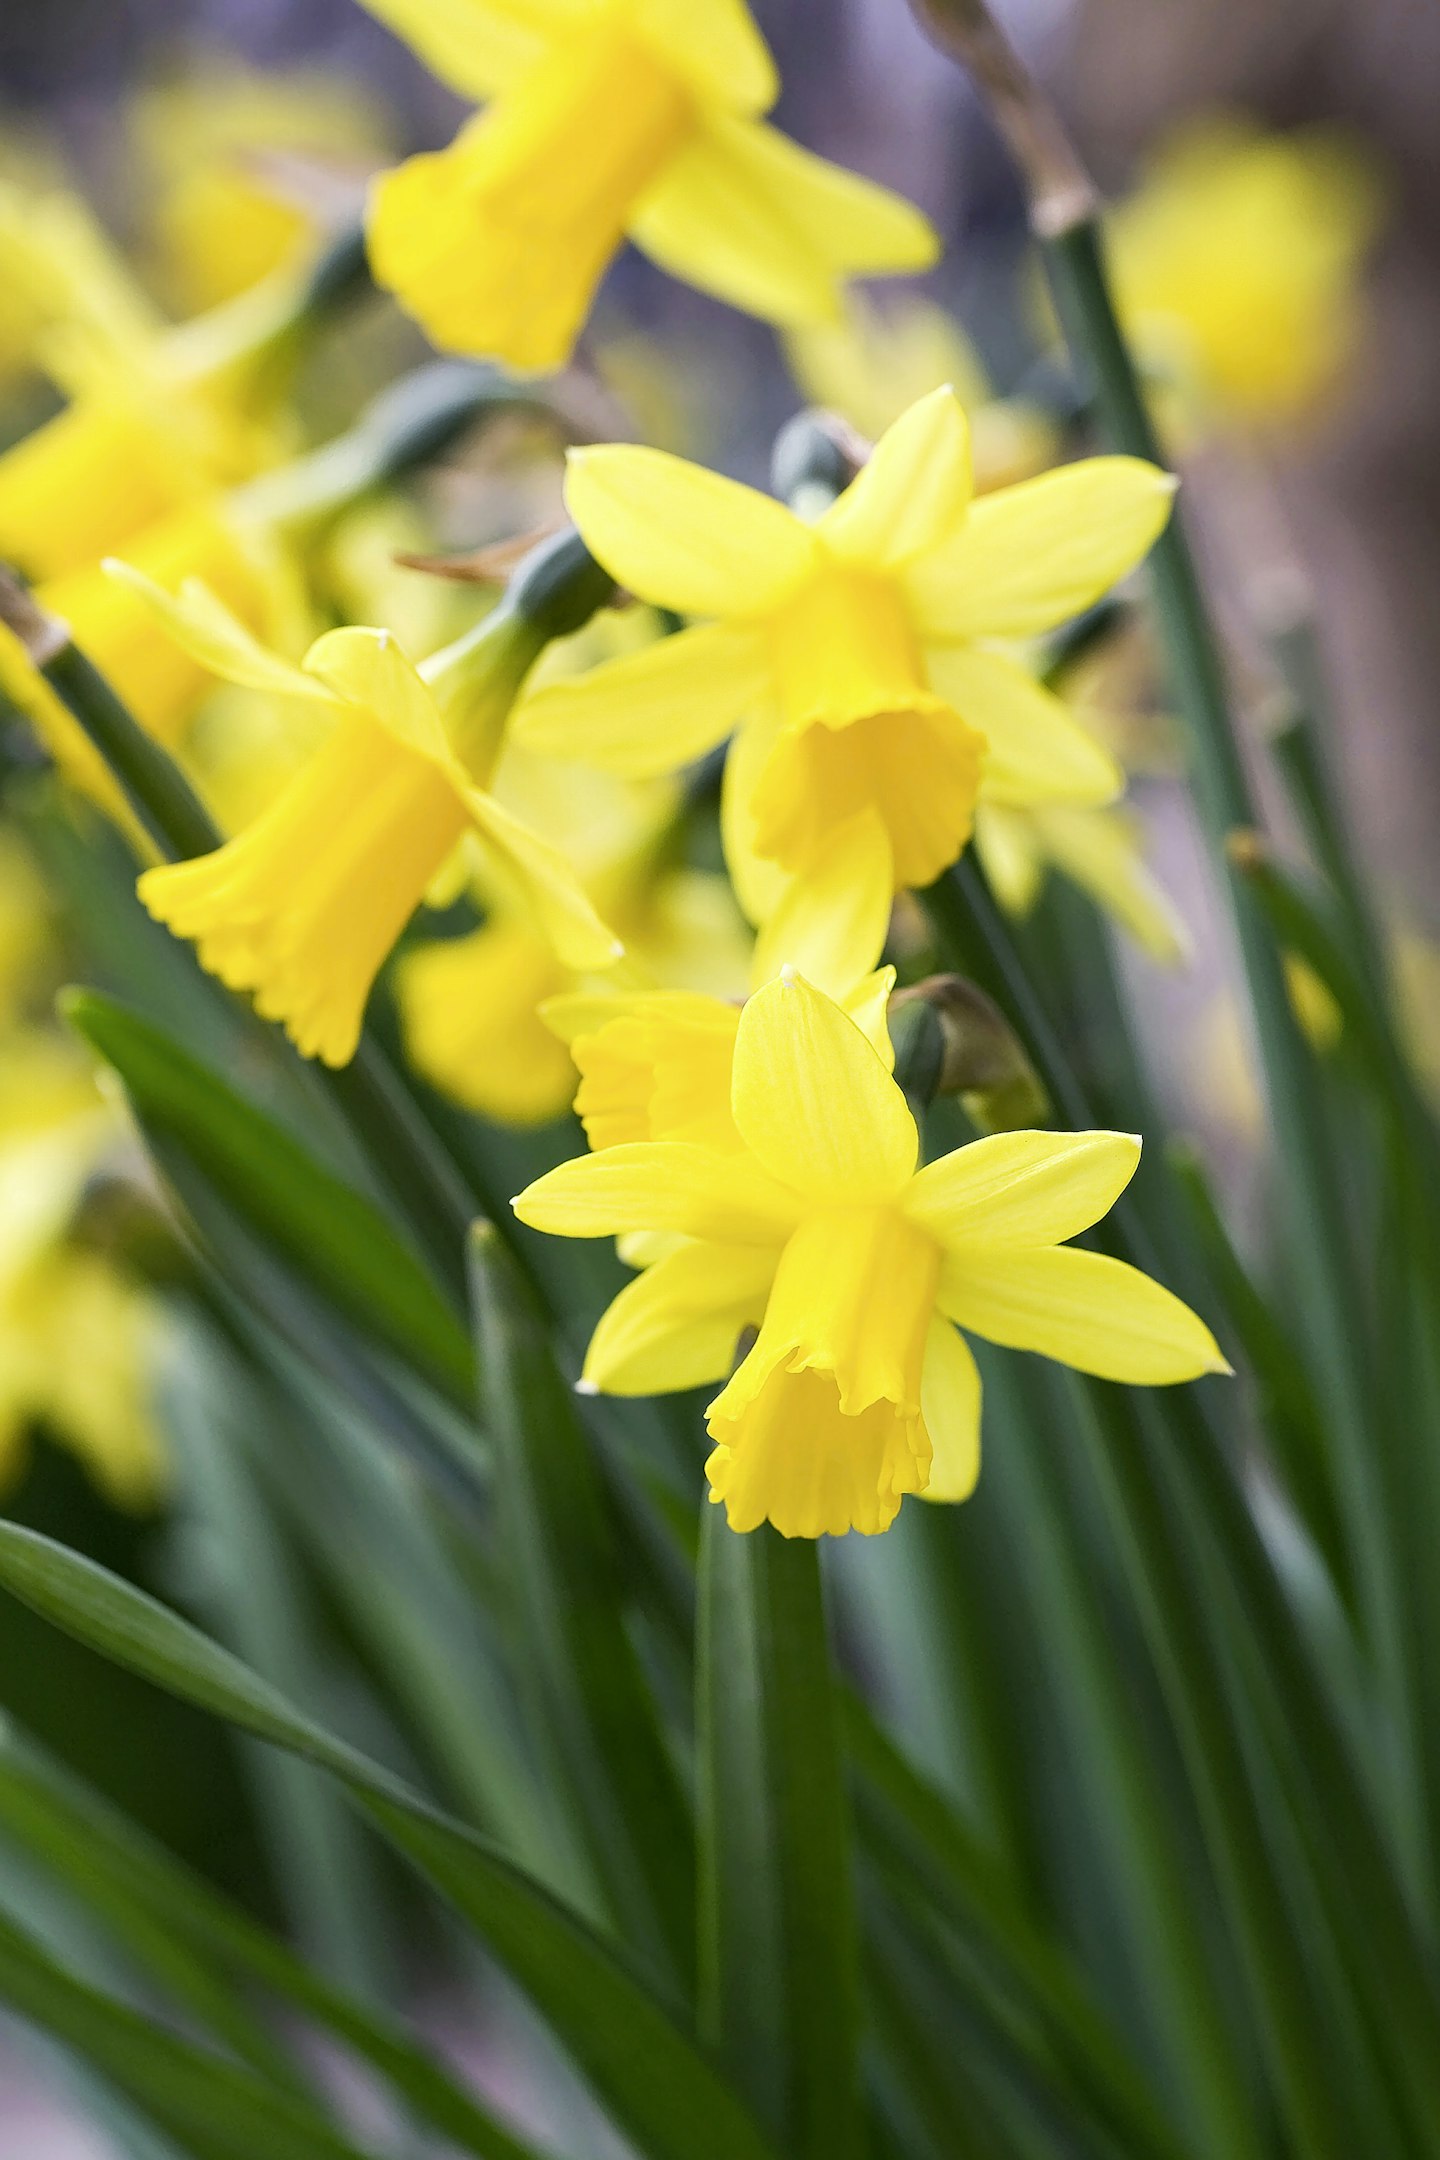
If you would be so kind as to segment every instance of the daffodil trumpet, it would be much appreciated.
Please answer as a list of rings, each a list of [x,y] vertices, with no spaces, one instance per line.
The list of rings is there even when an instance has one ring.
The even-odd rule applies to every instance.
[[[811,523],[758,492],[654,450],[613,446],[571,452],[565,496],[590,550],[629,592],[700,621],[652,648],[535,692],[517,717],[516,738],[532,748],[639,776],[678,769],[732,733],[721,813],[727,865],[773,970],[814,920],[844,909],[877,947],[897,889],[929,884],[967,845],[978,804],[1107,803],[1123,788],[1122,772],[1012,650],[1082,612],[1136,565],[1166,523],[1175,482],[1152,464],[1126,456],[1088,459],[972,501],[968,426],[958,400],[944,387],[914,405],[882,438],[853,482]]]
[[[1109,1380],[1155,1386],[1229,1369],[1208,1328],[1184,1303],[1133,1266],[1068,1244],[1105,1215],[1135,1172],[1141,1143],[1126,1133],[1004,1132],[970,1144],[921,1169],[916,1122],[875,1041],[831,999],[788,969],[748,1000],[735,1025],[729,1107],[737,1144],[722,1150],[711,1139],[631,1141],[559,1166],[516,1198],[516,1214],[533,1228],[573,1237],[646,1233],[659,1254],[612,1303],[592,1337],[581,1385],[624,1396],[687,1388],[730,1377],[708,1408],[710,1493],[739,1531],[767,1521],[788,1537],[884,1531],[909,1493],[959,1501],[972,1491],[979,1468],[981,1382],[962,1330],[1015,1349],[1034,1351]],[[737,1343],[750,1328],[754,1343],[731,1373]]]
[[[262,694],[302,702],[330,725],[320,749],[253,825],[208,855],[144,872],[136,889],[152,915],[195,944],[201,963],[231,988],[251,992],[260,1015],[281,1022],[302,1054],[339,1067],[354,1055],[372,982],[414,911],[468,834],[499,859],[559,953],[573,965],[597,969],[613,964],[622,949],[586,898],[560,853],[507,812],[484,787],[515,689],[545,638],[516,606],[431,661],[423,676],[388,632],[356,628],[328,632],[296,667],[265,648],[201,586],[186,586],[177,599],[116,563],[111,573],[137,586],[177,641],[214,673]]]

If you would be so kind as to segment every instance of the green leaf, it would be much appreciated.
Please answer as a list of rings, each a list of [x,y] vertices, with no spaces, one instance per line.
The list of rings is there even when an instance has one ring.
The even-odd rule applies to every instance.
[[[694,1844],[686,1806],[628,1630],[624,1569],[599,1472],[527,1285],[495,1229],[484,1223],[471,1234],[471,1270],[481,1382],[482,1423],[495,1453],[500,1545],[510,1564],[513,1596],[523,1640],[519,1666],[539,1735],[559,1768],[619,1933],[648,1955],[688,1995],[694,1968]]]
[[[272,2160],[367,2160],[362,2150],[332,2129],[307,2103],[264,2082],[253,2070],[222,2058],[168,2032],[65,1971],[9,1921],[0,1916],[0,1997],[15,2011],[64,2041],[136,2104],[163,2132],[176,2138],[196,2160]]]
[[[91,1909],[104,1917],[128,1952],[163,1983],[182,2006],[274,2078],[284,2061],[230,1986],[235,1977],[254,1983],[335,2035],[446,2137],[483,2160],[533,2160],[532,2149],[507,2132],[405,2029],[320,1976],[237,1907],[13,1731],[0,1732],[0,1822]]]
[[[0,1582],[46,1618],[108,1657],[202,1708],[334,1772],[390,1838],[443,1893],[526,1994],[618,2124],[646,2160],[773,2160],[772,2149],[731,2089],[706,2059],[674,2013],[592,1929],[481,1837],[429,1805],[387,1770],[308,1719],[251,1670],[160,1604],[77,1554],[13,1523],[0,1523]]]
[[[453,1400],[469,1402],[474,1369],[466,1334],[425,1268],[380,1210],[312,1156],[300,1142],[150,1022],[96,992],[72,990],[62,1000],[68,1020],[120,1078],[142,1130],[163,1166],[173,1148],[262,1243],[344,1315],[401,1354]]]
[[[700,1944],[702,2018],[741,2087],[796,2160],[843,2160],[861,2149],[858,2079],[859,1980],[851,1834],[816,1543],[783,1539],[767,1525],[745,1535],[730,1531],[719,1508],[708,1508],[702,1534],[697,1672],[701,1855]]]

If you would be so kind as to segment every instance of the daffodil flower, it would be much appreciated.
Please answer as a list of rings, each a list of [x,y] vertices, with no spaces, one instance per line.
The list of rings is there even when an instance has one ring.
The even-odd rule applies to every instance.
[[[466,835],[474,832],[524,887],[545,930],[572,965],[599,968],[613,963],[621,949],[576,883],[562,856],[478,787],[451,744],[435,693],[388,632],[357,628],[330,631],[313,645],[298,669],[263,647],[202,587],[185,587],[178,601],[117,563],[112,571],[141,588],[176,638],[218,675],[273,697],[305,700],[334,723],[320,750],[251,826],[210,855],[146,871],[136,888],[150,913],[196,945],[201,964],[232,988],[251,992],[261,1016],[282,1022],[301,1053],[337,1067],[353,1056],[373,980],[413,912]]]
[[[1081,611],[1137,564],[1167,519],[1174,481],[1142,460],[1108,456],[1070,465],[972,502],[969,430],[958,399],[945,387],[915,404],[883,437],[858,477],[813,525],[765,495],[655,450],[614,446],[572,452],[566,488],[568,507],[593,555],[632,593],[687,615],[713,618],[642,652],[538,691],[517,714],[516,738],[533,748],[638,775],[677,769],[737,730],[727,763],[723,816],[727,859],[741,904],[772,940],[775,961],[801,920],[845,913],[877,947],[895,890],[928,883],[959,855],[970,835],[976,803],[1105,802],[1122,789],[1121,770],[1007,648]]]
[[[901,199],[800,149],[759,119],[779,93],[772,60],[742,0],[367,0],[367,4],[460,94],[494,100],[443,152],[413,158],[374,184],[367,227],[373,272],[441,347],[535,371],[559,367],[568,357],[608,263],[627,234],[663,268],[734,304],[779,323],[833,318],[840,281],[849,275],[925,268],[938,250],[924,217]]]
[[[907,1492],[961,1500],[972,1490],[979,1469],[980,1379],[960,1329],[1115,1380],[1155,1386],[1228,1369],[1207,1327],[1172,1294],[1131,1266],[1064,1243],[1099,1221],[1131,1179],[1141,1144],[1128,1134],[1019,1132],[990,1136],[919,1170],[916,1123],[879,1050],[835,1002],[788,970],[749,999],[736,1026],[730,1103],[739,1149],[674,1140],[625,1144],[559,1166],[513,1203],[522,1222],[568,1237],[665,1232],[682,1241],[631,1282],[604,1315],[589,1346],[582,1386],[624,1395],[674,1390],[723,1378],[744,1328],[759,1328],[753,1345],[709,1408],[711,1494],[741,1531],[767,1520],[792,1537],[887,1529]]]
[[[1116,210],[1108,225],[1110,266],[1122,317],[1148,363],[1179,392],[1182,419],[1192,426],[1218,417],[1254,426],[1283,420],[1307,409],[1332,388],[1362,328],[1358,271],[1381,218],[1382,192],[1377,176],[1359,148],[1338,132],[1319,128],[1283,135],[1267,133],[1239,116],[1213,116],[1193,122],[1160,147],[1133,195]]]

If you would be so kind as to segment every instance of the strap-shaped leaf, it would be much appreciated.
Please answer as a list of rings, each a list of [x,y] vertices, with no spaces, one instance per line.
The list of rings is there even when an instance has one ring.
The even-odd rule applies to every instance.
[[[53,1541],[13,1523],[0,1523],[0,1582],[37,1612],[91,1647],[191,1703],[335,1773],[376,1823],[450,1901],[527,1995],[617,2123],[646,2160],[773,2160],[773,2151],[744,2107],[667,2005],[587,1925],[485,1840],[431,1807],[384,1768],[305,1717],[254,1672],[155,1600]]]
[[[314,1158],[303,1144],[153,1024],[97,992],[71,990],[63,1001],[68,1020],[118,1076],[163,1171],[168,1149],[178,1150],[234,1215],[273,1253],[344,1314],[397,1351],[454,1399],[469,1402],[473,1365],[466,1334],[428,1273],[379,1208]]]
[[[743,1536],[730,1530],[719,1508],[709,1508],[702,1536],[698,1678],[701,1879],[700,1940],[702,2015],[741,2087],[796,2160],[847,2160],[861,2149],[858,2079],[859,1978],[851,1835],[816,1545],[811,1539],[783,1539],[767,1525]]]
[[[527,1645],[521,1671],[540,1741],[556,1763],[621,1933],[650,1955],[688,1992],[694,1963],[694,1839],[680,1787],[626,1623],[624,1570],[599,1473],[525,1280],[493,1227],[485,1223],[471,1234],[471,1277],[482,1384],[483,1425],[494,1450],[502,1548],[513,1562],[513,1590]]]
[[[480,2160],[534,2160],[533,2150],[505,2130],[405,2029],[335,1986],[82,1784],[12,1732],[0,1732],[0,1825],[107,1923],[128,1953],[160,1979],[184,2008],[273,2077],[279,2047],[272,2039],[259,2059],[252,2015],[239,2011],[233,1980],[252,1982],[344,2042],[441,2133]]]
[[[13,2009],[65,2042],[198,2160],[343,2160],[369,2160],[365,2151],[334,2131],[310,2104],[263,2081],[255,2072],[176,2036],[67,1972],[9,1921],[0,1916],[0,1996]]]

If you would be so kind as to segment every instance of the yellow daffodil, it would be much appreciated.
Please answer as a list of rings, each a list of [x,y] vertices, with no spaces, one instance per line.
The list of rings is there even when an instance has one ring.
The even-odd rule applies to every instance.
[[[1253,424],[1283,419],[1311,405],[1331,387],[1355,342],[1360,326],[1358,275],[1361,256],[1377,229],[1382,195],[1375,174],[1350,142],[1321,128],[1284,136],[1264,132],[1245,119],[1220,117],[1196,122],[1162,146],[1132,197],[1109,222],[1110,256],[1119,307],[1145,358],[1177,387],[1183,414],[1200,421],[1212,414]]]
[[[114,1133],[113,1122],[90,1077],[58,1040],[24,1029],[9,1031],[0,1045],[0,1475],[15,1472],[27,1429],[39,1420],[81,1457],[104,1492],[123,1506],[151,1503],[161,1479],[163,1460],[149,1400],[161,1321],[149,1295],[117,1273],[102,1255],[74,1248],[66,1239],[85,1182]]]
[[[1188,1308],[1148,1277],[1113,1259],[1064,1246],[1106,1213],[1135,1170],[1140,1142],[1122,1133],[1008,1133],[979,1141],[919,1170],[916,1123],[875,1044],[834,1002],[788,971],[749,1000],[736,1024],[730,1108],[740,1147],[676,1140],[623,1144],[558,1167],[517,1198],[516,1213],[532,1227],[570,1237],[663,1232],[683,1240],[628,1285],[601,1320],[587,1356],[583,1385],[625,1395],[685,1388],[724,1377],[743,1329],[758,1327],[754,1343],[709,1409],[711,1495],[742,1531],[768,1520],[786,1536],[885,1530],[907,1491],[960,1500],[972,1489],[979,1466],[980,1380],[960,1329],[1112,1379],[1155,1386],[1228,1369],[1207,1328]]]
[[[418,904],[466,836],[474,832],[522,885],[544,930],[571,965],[602,969],[622,949],[598,918],[560,853],[514,818],[480,786],[455,754],[436,694],[387,632],[356,628],[332,631],[314,643],[298,669],[264,648],[202,586],[185,587],[178,601],[119,564],[114,570],[144,593],[178,641],[216,674],[273,698],[296,699],[321,709],[331,728],[319,751],[252,826],[208,856],[147,871],[137,887],[150,913],[196,945],[202,964],[231,987],[251,992],[261,1015],[282,1022],[302,1054],[341,1066],[353,1055],[374,978]]]
[[[882,310],[857,293],[848,294],[842,322],[791,329],[784,336],[785,351],[796,383],[812,404],[837,412],[866,439],[874,441],[922,397],[948,384],[965,407],[971,428],[975,490],[978,495],[1028,478],[1050,464],[1057,450],[1058,431],[1054,421],[1035,404],[995,396],[979,357],[956,320],[932,301],[914,293],[898,296]]]
[[[923,268],[935,257],[936,239],[919,212],[889,193],[806,152],[759,120],[779,91],[771,57],[740,0],[366,0],[460,94],[494,100],[444,152],[413,158],[374,185],[368,218],[373,272],[440,346],[535,371],[561,366],[568,357],[607,265],[627,235],[666,270],[749,311],[780,322],[828,319],[835,313],[838,286],[848,275]]]
[[[881,440],[861,474],[813,525],[759,493],[658,451],[612,446],[571,453],[566,502],[590,549],[623,586],[658,605],[714,620],[532,696],[517,721],[517,738],[532,748],[639,776],[676,769],[737,730],[727,764],[723,818],[727,860],[744,910],[765,928],[770,973],[805,917],[845,915],[863,946],[878,948],[896,889],[929,883],[964,849],[978,803],[1107,802],[1121,790],[1121,771],[1005,646],[1043,632],[1086,607],[1140,560],[1168,516],[1173,480],[1142,461],[1114,456],[1077,463],[972,502],[968,426],[955,395],[943,388],[910,409]]]

